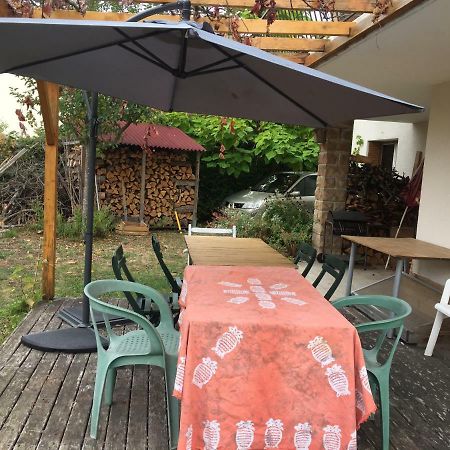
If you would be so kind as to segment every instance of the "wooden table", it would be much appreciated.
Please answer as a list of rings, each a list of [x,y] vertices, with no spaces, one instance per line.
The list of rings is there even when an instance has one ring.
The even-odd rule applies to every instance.
[[[206,236],[185,236],[185,240],[188,248],[191,260],[193,265],[238,266],[278,266],[293,267],[293,262],[276,251],[260,239],[256,238],[241,238]]]
[[[344,235],[341,237],[351,242],[351,249],[348,274],[346,290],[346,295],[350,295],[356,254],[356,246],[361,245],[383,253],[397,259],[396,269],[392,296],[398,297],[403,266],[405,261],[409,259],[441,259],[450,260],[450,249],[432,244],[412,238],[394,238],[374,237],[352,236]]]

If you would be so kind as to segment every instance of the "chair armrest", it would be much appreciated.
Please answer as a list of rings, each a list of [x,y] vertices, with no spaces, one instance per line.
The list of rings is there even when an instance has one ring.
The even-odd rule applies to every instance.
[[[447,305],[449,304],[450,294],[450,279],[448,279],[445,284],[443,292],[441,297],[440,304],[443,305]]]

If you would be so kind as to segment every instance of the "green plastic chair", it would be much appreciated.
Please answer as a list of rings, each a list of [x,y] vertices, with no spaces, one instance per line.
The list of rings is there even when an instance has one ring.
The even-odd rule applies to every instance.
[[[157,307],[155,308],[154,304],[151,299],[146,298],[140,294],[134,295],[130,292],[123,292],[133,310],[138,313],[146,317],[155,325],[157,325],[159,321],[159,311]],[[122,244],[120,245],[115,251],[112,257],[111,263],[114,274],[117,280],[127,280],[131,282],[136,282],[127,265],[126,260]]]
[[[403,330],[404,319],[410,314],[412,310],[409,304],[403,300],[393,297],[377,295],[362,295],[345,297],[332,302],[333,306],[339,309],[349,306],[360,305],[371,305],[383,308],[391,313],[392,317],[388,319],[369,322],[355,325],[359,334],[368,332],[379,331],[374,347],[370,349],[363,349],[366,367],[369,375],[370,383],[372,387],[377,387],[379,391],[381,411],[382,433],[382,446],[383,450],[389,450],[389,383],[391,363]],[[397,328],[397,334],[387,357],[382,362],[379,354],[381,349],[389,331]]]
[[[167,303],[160,293],[152,288],[134,282],[115,280],[99,280],[87,284],[84,291],[89,299],[91,317],[94,317],[94,312],[101,313],[104,319],[106,331],[109,339],[109,345],[107,349],[103,347],[100,335],[95,320],[92,321],[97,345],[97,367],[91,417],[90,436],[95,439],[97,435],[98,422],[103,390],[105,390],[105,403],[109,406],[112,402],[116,376],[116,369],[121,366],[142,364],[162,367],[165,371],[166,389],[166,399],[168,415],[169,443],[171,449],[177,447],[179,428],[179,401],[172,395],[176,373],[179,334],[174,328],[171,311]],[[97,297],[115,292],[133,292],[152,299],[159,309],[160,313],[160,323],[156,328],[145,318],[136,312],[100,301]],[[111,315],[133,321],[140,329],[120,335],[115,334],[108,319]]]
[[[298,247],[297,254],[294,260],[294,264],[297,265],[301,261],[306,262],[307,264],[302,273],[302,277],[306,277],[313,265],[317,255],[317,250],[308,244],[304,242],[300,242]]]
[[[332,255],[324,255],[324,262],[321,271],[316,279],[313,283],[313,287],[317,287],[320,282],[323,278],[326,273],[332,276],[335,280],[328,290],[324,296],[328,301],[336,290],[343,278],[347,265],[344,261]]]

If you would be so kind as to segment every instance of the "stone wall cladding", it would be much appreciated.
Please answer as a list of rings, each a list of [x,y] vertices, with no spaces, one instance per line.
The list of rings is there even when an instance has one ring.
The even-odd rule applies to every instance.
[[[330,253],[330,236],[325,236],[325,223],[330,210],[337,210],[344,209],[346,200],[347,190],[347,180],[351,150],[352,136],[352,128],[328,128],[317,133],[321,141],[320,148],[317,183],[315,198],[315,207],[312,244],[319,252],[323,252],[326,238],[326,250]],[[332,253],[340,253],[341,245],[341,239],[334,236]]]

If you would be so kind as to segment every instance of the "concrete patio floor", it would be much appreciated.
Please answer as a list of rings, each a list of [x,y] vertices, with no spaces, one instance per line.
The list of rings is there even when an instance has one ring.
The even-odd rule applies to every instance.
[[[151,449],[162,450],[166,448],[167,436],[165,417],[162,371],[158,368],[138,367],[119,370],[115,399],[111,408],[103,407],[100,419],[99,437],[96,442],[89,437],[89,416],[94,382],[96,354],[81,354],[75,355],[44,353],[20,345],[20,337],[26,333],[65,327],[55,315],[63,303],[67,306],[77,300],[66,300],[42,304],[32,310],[18,328],[2,346],[0,356],[0,449],[103,449],[132,450]],[[449,336],[444,336],[438,342],[434,357],[423,357],[424,343],[409,345],[400,343],[392,368],[391,381],[391,448],[399,450],[448,449],[450,440],[450,391],[447,386],[450,366]],[[358,433],[358,449],[381,449],[378,419],[372,419],[362,425]],[[355,271],[354,286],[358,287],[386,277],[388,273],[382,269],[363,269],[358,266]],[[308,278],[312,280],[321,268],[317,263]],[[345,287],[345,280],[333,298],[342,297]],[[319,290],[327,289],[326,280]],[[357,312],[349,320],[358,320]]]

